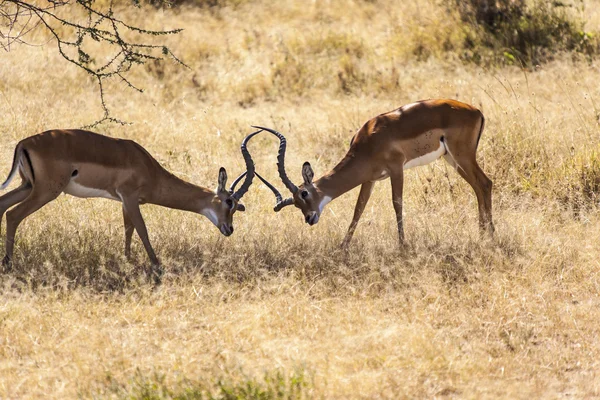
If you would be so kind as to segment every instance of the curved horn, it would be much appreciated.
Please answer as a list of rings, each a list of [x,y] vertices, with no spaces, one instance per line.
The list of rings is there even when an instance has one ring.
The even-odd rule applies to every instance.
[[[293,203],[293,198],[288,198],[284,200],[283,201],[282,196],[280,192],[272,185],[265,179],[257,173],[255,173],[258,178],[270,189],[272,190],[275,195],[276,199],[276,206],[274,207],[274,211],[276,212],[280,211],[283,207],[294,204]]]
[[[279,138],[280,144],[277,159],[278,172],[285,186],[294,194],[296,193],[298,189],[288,177],[285,171],[285,166],[284,162],[286,147],[286,140],[284,136],[280,133],[274,130],[268,128],[257,126],[251,126],[261,130],[265,130],[273,134]]]
[[[229,190],[230,194],[233,194],[238,183],[247,175],[247,171],[245,171],[233,181],[231,185]]]
[[[277,212],[278,212],[283,208],[287,206],[295,204],[293,198],[288,198],[283,201],[279,203],[274,207],[274,211]]]
[[[230,192],[234,191],[237,184],[245,175],[246,178],[240,187],[236,192],[232,194],[232,197],[239,201],[248,190],[252,182],[255,172],[254,162],[253,161],[250,154],[247,149],[247,144],[249,140],[254,136],[263,130],[259,130],[247,136],[243,141],[241,145],[241,150],[246,166],[246,171],[239,176],[232,184],[230,188]]]

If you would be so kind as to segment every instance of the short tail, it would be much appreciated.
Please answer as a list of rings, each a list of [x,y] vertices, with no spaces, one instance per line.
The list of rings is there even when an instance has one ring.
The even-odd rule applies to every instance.
[[[481,114],[481,124],[477,140],[476,144],[476,148],[477,150],[478,146],[485,124],[485,119],[482,113]]]
[[[0,190],[2,190],[6,189],[15,176],[17,172],[18,168],[18,157],[20,149],[21,148],[18,144],[15,148],[13,159],[12,167],[10,172],[5,182],[1,185],[0,186]]]

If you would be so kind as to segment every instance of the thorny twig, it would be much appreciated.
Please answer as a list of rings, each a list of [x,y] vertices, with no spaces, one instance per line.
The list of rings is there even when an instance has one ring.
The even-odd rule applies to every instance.
[[[103,117],[88,126],[95,126],[104,122],[111,122],[125,124],[125,122],[113,117],[105,99],[105,82],[114,76],[134,90],[143,92],[128,79],[127,74],[134,65],[140,65],[150,61],[161,60],[167,56],[179,64],[187,67],[167,46],[148,42],[149,37],[179,34],[183,29],[165,30],[148,30],[130,24],[115,16],[112,4],[104,11],[94,5],[92,0],[45,0],[47,5],[43,6],[24,0],[0,0],[0,48],[10,52],[12,44],[21,44],[32,45],[26,41],[26,36],[37,28],[45,29],[56,42],[59,53],[64,59],[82,69],[96,79],[100,94],[100,102],[104,113]],[[100,63],[87,51],[86,43],[97,42],[109,47],[112,55],[108,61]],[[61,16],[60,9],[68,6],[81,8],[86,15],[85,21]],[[131,33],[142,39],[130,39]],[[135,5],[139,5],[139,1],[133,0]]]

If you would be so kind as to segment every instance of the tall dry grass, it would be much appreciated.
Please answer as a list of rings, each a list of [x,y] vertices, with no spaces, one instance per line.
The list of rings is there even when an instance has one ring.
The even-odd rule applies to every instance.
[[[142,272],[148,260],[138,240],[134,240],[134,262],[128,263],[122,255],[123,231],[119,204],[103,199],[84,200],[62,196],[26,220],[18,231],[15,270],[0,277],[0,397],[211,398],[418,398],[422,397],[509,398],[595,397],[600,395],[599,287],[600,253],[598,101],[598,63],[576,62],[566,56],[527,72],[516,68],[485,68],[462,64],[450,45],[461,41],[458,16],[449,15],[435,2],[352,1],[272,2],[230,1],[225,7],[124,10],[125,15],[152,28],[186,28],[171,44],[191,69],[158,63],[133,71],[133,79],[147,90],[143,96],[114,83],[109,101],[117,116],[133,123],[128,126],[109,125],[98,128],[99,133],[137,140],[167,168],[188,181],[215,187],[218,167],[225,166],[232,177],[244,168],[238,145],[253,124],[272,126],[288,134],[288,174],[298,182],[302,163],[309,159],[319,176],[343,157],[353,133],[369,118],[417,99],[443,97],[460,99],[481,108],[487,119],[478,154],[481,165],[494,182],[494,215],[498,233],[493,240],[479,238],[475,195],[464,181],[441,161],[406,172],[405,215],[408,249],[398,251],[389,182],[378,183],[348,252],[337,249],[353,214],[356,190],[331,203],[318,225],[308,228],[296,209],[273,213],[274,198],[258,181],[243,199],[249,211],[235,214],[235,235],[224,239],[204,217],[152,206],[143,207],[152,242],[168,271],[162,286],[154,290]],[[49,128],[79,127],[101,116],[95,83],[60,60],[51,46],[21,47],[4,55],[0,67],[1,175],[8,172],[14,145],[22,138]],[[259,173],[278,183],[275,165],[276,140],[264,135],[250,144]],[[597,2],[588,2],[588,27],[598,27]]]

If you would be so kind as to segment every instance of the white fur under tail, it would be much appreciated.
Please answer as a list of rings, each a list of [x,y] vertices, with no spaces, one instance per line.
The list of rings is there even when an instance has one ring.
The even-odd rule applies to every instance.
[[[446,141],[444,137],[443,136],[441,141],[445,149],[447,154],[449,155],[452,160],[454,164],[455,169],[457,169],[458,171],[459,168],[465,172],[466,174],[466,172],[462,166],[460,166],[450,151],[446,143]]]

